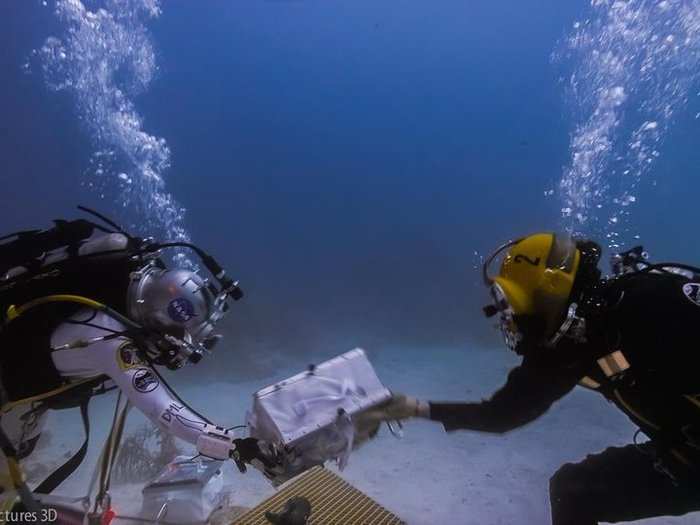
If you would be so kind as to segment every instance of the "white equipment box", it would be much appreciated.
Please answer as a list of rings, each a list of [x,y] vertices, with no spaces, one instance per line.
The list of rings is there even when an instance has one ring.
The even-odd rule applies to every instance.
[[[170,523],[206,523],[212,512],[221,505],[221,492],[223,488],[223,480],[221,471],[222,461],[205,458],[192,459],[182,456],[178,456],[162,470],[160,474],[142,489],[143,501],[140,516],[145,519]]]
[[[251,437],[274,443],[294,453],[290,470],[302,471],[331,459],[337,460],[341,470],[345,465],[353,445],[354,433],[353,416],[376,406],[390,399],[391,393],[380,381],[362,349],[357,348],[283,381],[265,388],[254,394],[253,407],[247,418]]]

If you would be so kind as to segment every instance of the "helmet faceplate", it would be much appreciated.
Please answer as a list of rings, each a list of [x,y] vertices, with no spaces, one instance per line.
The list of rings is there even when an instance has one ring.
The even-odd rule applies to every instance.
[[[194,272],[181,269],[165,269],[155,266],[149,266],[134,275],[128,291],[128,301],[129,315],[145,327],[198,344],[211,335],[215,323],[222,315],[221,305],[216,304],[217,300],[209,289],[206,281]]]
[[[500,270],[497,276],[490,278],[485,267],[484,274],[495,301],[492,311],[500,313],[501,326],[509,346],[522,339],[522,327],[517,327],[517,317],[528,317],[540,320],[544,331],[543,336],[547,337],[556,331],[567,309],[580,261],[580,254],[575,242],[570,236],[547,233],[532,235],[502,246],[501,250],[508,250],[501,264]],[[487,264],[494,260],[496,253],[487,260]]]

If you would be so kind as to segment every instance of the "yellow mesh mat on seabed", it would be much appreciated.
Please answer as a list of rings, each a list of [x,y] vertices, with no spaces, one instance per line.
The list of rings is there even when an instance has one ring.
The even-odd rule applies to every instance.
[[[310,503],[312,508],[308,525],[402,525],[404,522],[338,476],[323,467],[314,467],[285,486],[280,491],[234,521],[234,525],[270,525],[265,516],[265,511],[280,512],[289,499],[296,496],[304,496]]]

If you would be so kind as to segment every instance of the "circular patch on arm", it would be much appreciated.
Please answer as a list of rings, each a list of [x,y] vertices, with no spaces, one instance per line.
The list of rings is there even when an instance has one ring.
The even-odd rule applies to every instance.
[[[693,303],[698,306],[700,306],[700,283],[691,282],[683,285],[682,289],[685,296]]]
[[[134,374],[132,380],[132,384],[135,390],[142,393],[148,393],[159,387],[159,380],[152,370],[145,368],[139,368]]]

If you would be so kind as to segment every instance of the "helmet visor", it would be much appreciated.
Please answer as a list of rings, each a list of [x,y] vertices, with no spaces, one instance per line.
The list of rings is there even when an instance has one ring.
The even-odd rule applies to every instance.
[[[493,307],[497,311],[499,316],[498,323],[501,332],[506,346],[514,351],[522,339],[522,335],[518,328],[514,318],[514,312],[508,301],[504,291],[498,283],[494,282],[490,287],[490,291],[494,302]]]
[[[570,235],[557,235],[553,235],[552,245],[546,262],[546,266],[551,269],[555,269],[563,271],[570,274],[575,264],[577,247],[575,242]]]
[[[513,246],[522,240],[522,238],[517,239],[509,241],[505,243],[500,246],[486,258],[482,266],[482,277],[486,286],[490,286],[494,281],[494,277],[488,272],[492,264],[498,257],[502,253],[509,248]]]

